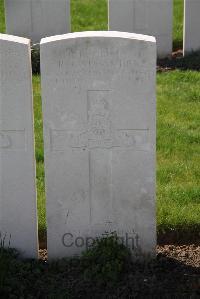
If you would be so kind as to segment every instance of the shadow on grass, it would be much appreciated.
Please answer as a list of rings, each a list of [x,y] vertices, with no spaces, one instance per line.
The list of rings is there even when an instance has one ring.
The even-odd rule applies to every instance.
[[[158,60],[157,65],[158,63],[158,71],[165,71],[177,69],[184,70],[192,70],[199,71],[200,69],[200,51],[191,53],[191,54],[183,58],[182,51],[179,50],[173,54],[172,58],[169,58]]]
[[[46,249],[47,247],[47,230],[43,228],[44,229],[39,229],[38,235],[39,241],[39,248],[42,249]]]
[[[173,41],[173,51],[176,51],[183,48],[183,40],[181,39],[182,40],[177,39]]]
[[[166,253],[158,253],[157,258],[153,261],[141,263],[130,261],[127,268],[122,272],[119,278],[121,278],[112,284],[112,279],[104,280],[98,279],[96,280],[92,277],[85,276],[85,271],[88,270],[89,263],[83,263],[82,259],[65,259],[49,263],[45,261],[23,261],[11,255],[9,261],[9,269],[6,275],[4,283],[0,289],[0,294],[1,298],[61,298],[96,298],[94,299],[111,298],[115,299],[136,298],[199,298],[200,292],[200,284],[198,267],[192,266],[171,257]]]
[[[32,70],[33,74],[38,75],[40,74],[40,48],[39,44],[35,45],[32,45],[31,50],[31,56],[32,66]]]
[[[187,226],[181,227],[182,226],[166,229],[158,228],[157,237],[157,242],[159,245],[163,245],[167,244],[169,245],[173,244],[174,245],[184,245],[195,244],[196,246],[200,246],[200,225],[193,225],[189,226],[185,225]]]

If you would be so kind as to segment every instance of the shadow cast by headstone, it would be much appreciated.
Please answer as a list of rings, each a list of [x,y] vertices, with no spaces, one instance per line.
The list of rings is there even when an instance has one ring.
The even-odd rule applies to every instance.
[[[32,70],[33,74],[38,75],[40,74],[40,45],[38,44],[36,44],[31,46],[31,56],[32,66]]]
[[[162,228],[158,228],[157,237],[157,241],[158,245],[166,245],[164,244],[172,245],[188,245],[193,244],[197,246],[200,246],[200,225],[189,225],[184,227],[180,226],[179,226],[169,229],[162,230]]]
[[[174,258],[168,256],[162,253],[158,253],[157,257],[154,261],[146,263],[133,263],[131,266],[132,269],[128,275],[125,275],[118,288],[118,294],[122,295],[118,297],[108,297],[111,298],[188,298],[199,298],[200,294],[200,271],[197,267],[189,265]],[[123,295],[119,290],[123,288]]]
[[[130,263],[129,268],[122,276],[119,282],[114,287],[108,283],[105,285],[99,285],[93,281],[94,282],[87,282],[87,289],[85,283],[80,284],[76,294],[73,295],[83,294],[78,298],[93,298],[97,299],[104,298],[116,299],[139,298],[150,298],[155,299],[160,298],[164,298],[168,299],[173,298],[187,298],[197,299],[200,295],[200,273],[198,268],[179,261],[162,253],[159,253],[155,260],[141,263],[141,262]]]
[[[157,67],[158,72],[160,72],[178,69],[181,70],[190,70],[199,71],[200,69],[200,51],[194,52],[184,57],[181,50],[178,51],[173,53],[172,57],[163,59],[157,61],[158,69]]]
[[[173,51],[176,51],[183,48],[183,39],[178,39],[178,38],[174,40],[173,41]]]

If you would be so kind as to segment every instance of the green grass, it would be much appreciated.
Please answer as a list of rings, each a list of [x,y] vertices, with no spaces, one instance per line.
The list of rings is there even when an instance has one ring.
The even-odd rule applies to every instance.
[[[46,229],[46,219],[45,198],[44,167],[44,163],[43,140],[43,133],[42,110],[41,96],[40,92],[41,90],[40,81],[40,77],[38,76],[33,76],[33,82],[34,104],[34,112],[35,120],[34,118],[35,138],[35,142],[36,150],[35,148],[36,162],[36,180],[37,186],[38,208],[38,212],[39,224],[38,222],[39,229],[39,233],[40,239],[44,240],[45,233]]]
[[[158,208],[157,219],[159,228],[166,228],[182,226],[200,225],[200,172],[199,172],[200,158],[200,72],[188,71],[183,72],[177,71],[158,74],[157,87],[157,184],[157,198]]]
[[[83,31],[100,30],[107,30],[108,27],[107,22],[107,0],[71,0],[71,12],[72,28],[71,28],[73,32]]]
[[[4,0],[0,0],[0,32],[3,33],[5,32],[5,24],[4,9]]]
[[[174,18],[173,23],[173,46],[174,50],[179,49],[183,47],[183,18],[184,0],[174,0],[174,9],[173,14]]]
[[[198,167],[200,164],[200,138],[199,134],[200,130],[200,73],[192,71],[176,71],[158,74],[157,87],[157,185],[157,214],[158,230],[181,227],[194,227],[200,224],[200,176]],[[46,228],[45,219],[44,163],[42,131],[42,121],[40,87],[40,76],[33,76],[34,96],[35,129],[36,145],[37,177],[38,201],[39,225],[40,236],[43,236]],[[72,31],[95,30],[106,30],[107,26],[107,17],[106,0],[72,0],[71,6],[72,10]],[[175,47],[182,44],[182,8],[183,0],[176,0],[174,8],[175,13],[174,40]],[[2,0],[0,0],[0,31],[4,32],[4,22],[2,16]]]

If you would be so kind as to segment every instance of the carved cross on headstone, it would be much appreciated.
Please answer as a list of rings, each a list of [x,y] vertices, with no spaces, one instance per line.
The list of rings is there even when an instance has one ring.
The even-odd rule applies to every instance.
[[[111,119],[112,104],[109,95],[112,91],[110,90],[87,90],[87,122],[82,130],[70,130],[50,129],[50,145],[51,151],[65,151],[69,149],[79,149],[88,150],[89,157],[88,159],[90,176],[90,188],[91,192],[90,197],[90,220],[92,224],[98,224],[102,223],[102,216],[100,217],[98,211],[103,210],[105,215],[104,220],[105,223],[113,223],[113,207],[112,184],[112,151],[127,148],[134,148],[134,150],[145,151],[149,149],[148,138],[148,133],[149,129],[135,128],[122,128],[118,129],[114,128]]]

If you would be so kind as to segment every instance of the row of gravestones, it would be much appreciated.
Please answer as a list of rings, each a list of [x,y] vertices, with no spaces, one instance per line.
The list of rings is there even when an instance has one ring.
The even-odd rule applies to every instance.
[[[133,32],[155,36],[157,40],[158,50],[158,57],[162,58],[171,55],[172,49],[173,0],[109,0],[109,26],[110,30],[114,30],[128,32]],[[48,0],[5,0],[6,17],[7,33],[19,36],[30,38],[33,43],[38,43],[41,38],[58,34],[62,34],[70,32],[70,0]],[[200,49],[200,20],[199,16],[200,12],[200,0],[185,0],[184,51],[185,54]]]
[[[57,258],[79,254],[89,246],[94,238],[107,234],[116,233],[122,242],[131,249],[133,255],[155,254],[156,237],[155,194],[155,160],[156,118],[155,89],[156,65],[156,39],[142,34],[108,32],[83,32],[50,37],[41,40],[41,67],[45,160],[47,230],[48,258]],[[1,235],[7,232],[6,246],[10,235],[10,246],[16,248],[26,257],[36,258],[38,254],[38,239],[36,197],[33,120],[32,85],[30,55],[30,41],[24,38],[0,34],[0,229]]]

